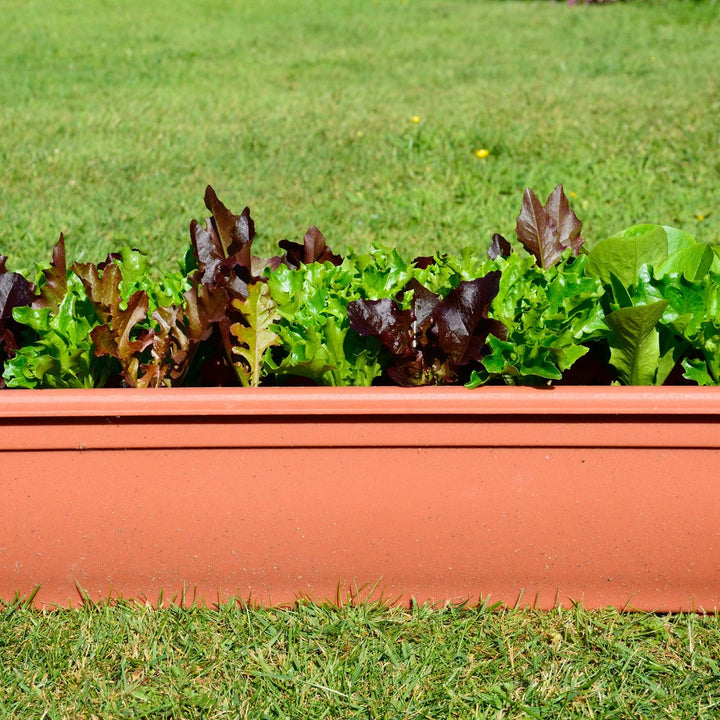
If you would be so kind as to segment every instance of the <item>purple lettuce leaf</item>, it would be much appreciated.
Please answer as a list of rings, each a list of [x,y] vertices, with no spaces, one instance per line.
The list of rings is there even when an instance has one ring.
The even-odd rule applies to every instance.
[[[489,332],[505,337],[505,328],[500,322],[488,318],[489,305],[499,289],[500,271],[495,271],[482,278],[462,282],[444,299],[428,290],[413,278],[406,290],[413,293],[409,308],[403,309],[391,299],[353,301],[347,306],[350,325],[360,336],[376,336],[392,357],[385,373],[401,386],[453,383],[481,359]]]
[[[498,293],[501,271],[494,271],[481,278],[462,282],[439,303],[433,314],[434,325],[433,331],[437,336],[439,346],[454,365],[463,365],[481,359],[487,336],[491,333],[503,339],[505,335],[505,326],[497,320],[488,319],[488,314],[491,302]]]
[[[431,266],[437,264],[437,259],[433,256],[419,256],[413,259],[413,267],[420,270],[426,269]]]
[[[579,235],[582,224],[570,207],[561,184],[558,184],[543,206],[530,188],[526,189],[523,198],[521,212],[516,221],[516,232],[518,239],[529,252],[534,255],[540,268],[549,268],[559,261],[563,252],[570,247],[577,256],[584,241]]]
[[[383,345],[396,357],[412,357],[415,353],[415,330],[416,318],[412,309],[402,309],[396,302],[389,298],[383,298],[378,300],[368,300],[362,299],[349,303],[347,310],[351,328],[363,337],[372,336],[378,337]]]
[[[40,295],[33,303],[34,308],[50,308],[56,313],[67,292],[67,266],[64,236],[61,232],[58,242],[53,247],[50,267],[43,271],[44,281],[39,288]]]
[[[488,256],[491,260],[501,257],[506,258],[511,254],[512,250],[510,243],[505,238],[505,237],[498,233],[494,233],[492,237],[490,245],[487,252]]]
[[[248,247],[237,253],[229,256],[225,254],[224,247],[213,218],[207,218],[205,227],[201,226],[196,220],[191,220],[190,231],[194,253],[197,261],[200,275],[200,281],[205,285],[213,285],[227,289],[230,294],[237,297],[247,297],[247,285],[260,279],[253,274],[252,258]]]
[[[316,262],[330,262],[337,266],[341,264],[342,260],[341,256],[332,253],[328,247],[324,237],[316,226],[310,226],[303,239],[303,244],[296,243],[286,239],[279,242],[279,246],[286,251],[280,261],[292,269],[299,268],[301,264],[308,264]]]
[[[433,320],[433,315],[438,307],[442,302],[442,298],[438,295],[430,291],[414,278],[407,284],[405,291],[412,290],[413,294],[412,303],[412,310],[414,317],[414,331],[417,336],[423,337],[431,327]]]
[[[562,246],[572,248],[576,257],[584,241],[580,236],[582,223],[571,209],[567,198],[564,192],[562,184],[558,184],[548,198],[545,207],[545,211],[554,222],[558,230],[559,241]]]
[[[35,288],[33,284],[28,281],[19,273],[6,271],[6,256],[0,256],[0,321],[12,320],[12,311],[15,307],[31,305],[35,298]]]

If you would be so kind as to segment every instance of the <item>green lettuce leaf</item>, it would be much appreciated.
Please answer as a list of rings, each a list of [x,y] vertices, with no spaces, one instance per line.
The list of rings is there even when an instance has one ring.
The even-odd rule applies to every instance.
[[[110,378],[118,373],[119,367],[114,358],[97,358],[91,332],[100,322],[92,305],[88,300],[84,287],[77,277],[71,275],[66,278],[65,294],[57,307],[17,307],[14,313],[15,319],[33,330],[36,334],[36,339],[20,348],[12,359],[6,364],[4,375],[8,387],[25,388],[91,388],[104,386]],[[55,299],[46,302],[54,304]]]
[[[599,301],[603,294],[602,285],[597,279],[586,274],[587,256],[575,257],[569,249],[558,264],[546,269],[537,266],[533,257],[521,257],[513,253],[505,259],[497,259],[498,267],[502,272],[499,291],[490,308],[490,317],[500,321],[507,329],[507,336],[501,339],[493,336],[488,337],[489,353],[482,358],[482,367],[473,373],[467,387],[476,387],[496,378],[510,384],[538,385],[560,380],[565,372],[589,350],[588,343],[601,337],[604,328],[602,307]]]
[[[600,278],[604,284],[610,285],[613,274],[629,292],[636,288],[643,265],[652,267],[654,276],[658,279],[670,274],[680,274],[690,281],[698,281],[709,272],[716,256],[711,246],[698,242],[686,232],[667,226],[642,224],[633,226],[597,243],[589,254],[588,272]]]
[[[340,266],[328,262],[303,265],[296,269],[282,266],[271,272],[268,279],[272,299],[276,304],[280,320],[270,327],[280,339],[280,348],[273,348],[267,360],[268,369],[279,376],[298,376],[307,378],[321,385],[370,385],[382,372],[383,367],[380,361],[381,348],[378,342],[364,342],[357,333],[351,330],[347,314],[348,304],[353,300],[383,292],[388,288],[390,292],[400,290],[393,285],[405,274],[397,267],[397,258],[390,257],[385,264],[376,253],[356,259],[346,258]]]
[[[232,300],[232,305],[242,313],[243,321],[231,325],[230,330],[236,341],[231,351],[239,358],[233,365],[243,386],[258,387],[264,372],[266,354],[270,347],[279,345],[279,338],[271,328],[272,324],[280,319],[276,306],[270,295],[270,289],[266,283],[255,283],[248,287],[248,297],[244,299],[236,298]]]
[[[607,286],[612,285],[612,275],[619,280],[623,287],[629,290],[637,286],[640,268],[645,265],[659,266],[668,259],[668,237],[663,227],[655,225],[636,225],[597,243],[590,252],[587,268],[588,274],[596,276]]]
[[[607,315],[605,320],[612,331],[609,341],[611,352],[611,361],[617,370],[621,383],[629,385],[645,385],[662,384],[665,379],[659,366],[661,357],[659,335],[656,326],[668,304],[667,299],[650,304],[621,308]]]

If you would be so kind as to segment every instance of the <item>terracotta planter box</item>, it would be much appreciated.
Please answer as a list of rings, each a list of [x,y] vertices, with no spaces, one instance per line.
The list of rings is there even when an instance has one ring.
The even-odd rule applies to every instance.
[[[291,603],[299,596],[342,602],[353,596],[440,603],[481,600],[546,608],[579,600],[586,605],[666,611],[714,610],[720,603],[720,388],[611,388],[501,389],[304,388],[51,391],[3,391],[0,395],[0,465],[4,487],[0,504],[0,599],[30,595],[37,586],[36,605],[78,604],[81,588],[92,600],[121,596],[157,603],[160,598],[211,603],[234,595],[261,603]]]

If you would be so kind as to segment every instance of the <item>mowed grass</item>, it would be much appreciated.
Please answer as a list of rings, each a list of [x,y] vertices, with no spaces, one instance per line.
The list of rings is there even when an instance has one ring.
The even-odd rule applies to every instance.
[[[16,269],[44,260],[62,230],[74,259],[96,259],[128,242],[165,266],[187,246],[189,219],[204,217],[203,192],[209,182],[231,209],[251,206],[259,233],[259,250],[269,249],[281,238],[299,239],[311,223],[319,226],[335,250],[365,249],[376,240],[405,250],[409,254],[474,245],[484,248],[495,230],[511,237],[523,190],[528,185],[544,197],[562,181],[591,243],[634,222],[649,221],[680,226],[706,242],[720,241],[720,213],[716,208],[720,175],[720,4],[713,2],[642,2],[570,7],[561,2],[507,2],[468,0],[258,0],[248,2],[225,0],[83,0],[71,4],[47,0],[0,0],[3,41],[0,47],[0,248]]]
[[[215,609],[153,610],[121,603],[46,614],[15,605],[0,612],[0,713],[3,718],[201,718],[335,718],[339,719],[542,718],[717,718],[720,711],[720,619],[695,615],[664,616],[587,611],[577,608],[542,613],[528,610],[385,608],[370,604],[340,608],[301,605],[292,610],[250,610],[233,603]]]
[[[720,4],[709,2],[639,2],[590,7],[540,2],[294,0],[112,1],[0,0],[0,250],[16,269],[44,260],[62,230],[74,259],[95,260],[126,243],[142,249],[164,267],[187,246],[189,218],[205,216],[202,193],[209,182],[231,208],[252,207],[262,251],[284,237],[298,239],[311,223],[319,226],[336,252],[383,241],[411,255],[470,245],[485,247],[493,231],[511,236],[523,189],[530,185],[543,197],[562,181],[591,243],[633,222],[652,221],[679,226],[708,242],[720,242],[719,182]],[[553,612],[300,606],[291,610],[250,610],[239,607],[152,610],[122,603],[44,614],[16,604],[0,608],[0,718],[103,718],[716,718],[720,713],[720,623],[715,617],[559,610]]]

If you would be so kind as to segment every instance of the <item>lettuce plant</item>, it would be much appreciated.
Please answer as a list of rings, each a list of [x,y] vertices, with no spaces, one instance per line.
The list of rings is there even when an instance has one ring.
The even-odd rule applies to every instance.
[[[574,257],[571,251],[566,251],[552,267],[543,269],[536,264],[534,257],[522,257],[515,253],[495,259],[501,274],[499,289],[490,309],[490,315],[506,327],[506,337],[491,335],[487,339],[488,351],[482,359],[481,367],[474,371],[468,387],[476,387],[496,378],[508,384],[538,385],[560,380],[565,372],[580,358],[589,352],[589,342],[600,337],[603,326],[603,313],[599,301],[604,291],[599,281],[586,275],[587,256]]]
[[[543,206],[530,188],[525,191],[521,211],[516,223],[517,240],[530,253],[527,257],[514,252],[510,243],[499,234],[494,235],[488,253],[501,275],[499,290],[490,308],[490,316],[503,324],[506,329],[504,338],[494,333],[487,338],[488,348],[478,369],[474,370],[467,386],[473,388],[498,378],[508,384],[539,385],[561,380],[564,372],[570,369],[577,360],[589,352],[589,343],[599,337],[603,326],[603,313],[598,301],[604,292],[601,282],[586,274],[587,258],[580,253],[584,240],[580,237],[582,224],[570,207],[562,187],[558,184]]]
[[[601,241],[588,252],[581,236],[582,227],[559,184],[543,204],[530,189],[526,190],[516,225],[517,244],[495,234],[486,253],[469,247],[456,254],[440,253],[408,262],[395,250],[378,246],[363,254],[334,255],[318,228],[311,226],[300,242],[280,240],[278,255],[262,258],[251,253],[256,230],[248,208],[235,215],[208,186],[204,201],[211,214],[203,223],[191,221],[191,245],[177,272],[151,273],[145,255],[127,247],[98,263],[67,263],[62,235],[54,248],[50,265],[39,269],[35,283],[7,270],[5,258],[0,256],[0,359],[3,381],[9,387],[99,387],[106,385],[161,387],[185,383],[258,385],[301,381],[326,385],[366,385],[393,382],[405,386],[464,382],[470,389],[487,383],[542,385],[564,382],[615,382],[626,384],[698,383],[720,385],[720,251],[672,227],[639,224]]]
[[[377,337],[393,357],[386,373],[394,382],[406,386],[454,383],[467,376],[466,369],[479,362],[483,356],[486,339],[491,332],[500,337],[505,337],[505,327],[499,322],[488,317],[489,306],[499,289],[500,273],[496,271],[471,281],[462,281],[443,298],[430,291],[413,278],[402,293],[412,296],[408,308],[402,308],[398,302],[388,298],[376,300],[355,300],[348,305],[348,313],[351,328],[360,335]]]
[[[15,272],[9,272],[6,267],[7,257],[0,255],[0,375],[2,375],[6,361],[14,356],[21,344],[21,327],[13,316],[14,310],[29,306],[35,299],[34,286],[20,274]],[[0,387],[4,386],[5,380],[0,376]]]
[[[685,370],[684,378],[706,385],[720,383],[720,319],[718,257],[712,246],[698,242],[688,234],[674,228],[646,224],[633,226],[598,243],[588,256],[588,272],[601,280],[607,289],[604,302],[606,330],[604,335],[610,348],[610,361],[621,383],[640,385],[663,384],[679,362]]]
[[[97,358],[90,331],[100,322],[79,279],[67,271],[64,239],[62,234],[53,249],[51,264],[42,271],[39,286],[39,296],[33,299],[32,305],[14,308],[13,318],[26,327],[26,334],[32,338],[16,351],[15,355],[6,365],[3,376],[8,387],[33,388],[85,388],[102,387],[119,369],[116,363],[108,358]]]
[[[49,388],[100,387],[110,382],[139,387],[159,386],[177,384],[184,379],[199,343],[209,335],[212,323],[221,316],[224,301],[181,273],[166,273],[157,281],[150,280],[147,260],[141,253],[126,248],[98,264],[74,263],[68,271],[63,236],[54,248],[52,263],[43,272],[39,288],[40,294],[31,307],[15,308],[14,319],[36,332],[36,338],[19,349],[7,366],[4,376],[9,387],[45,387]]]
[[[165,276],[157,283],[144,276],[143,289],[137,289],[136,275],[144,263],[144,258],[136,251],[124,250],[120,257],[113,257],[101,265],[74,263],[71,270],[79,277],[99,321],[90,333],[97,357],[109,356],[119,363],[124,384],[133,387],[158,387],[180,384],[186,375],[199,344],[211,334],[213,324],[224,316],[226,297],[221,291],[200,285],[195,278],[190,279],[174,276]]]
[[[216,321],[215,332],[223,348],[225,361],[233,370],[237,379],[243,386],[258,386],[270,365],[266,362],[269,349],[281,342],[271,326],[280,319],[274,301],[267,289],[261,286],[267,281],[263,271],[283,267],[295,269],[308,264],[319,263],[340,264],[341,258],[330,251],[321,232],[313,225],[306,233],[301,244],[284,239],[278,243],[284,255],[264,258],[252,255],[252,245],[255,235],[255,226],[247,206],[239,215],[232,212],[219,200],[213,188],[208,185],[205,195],[205,203],[212,216],[206,219],[204,227],[193,219],[190,228],[193,255],[198,269],[200,283],[215,297],[225,296],[224,312]]]
[[[272,299],[276,304],[279,321],[272,326],[281,344],[268,358],[269,369],[278,376],[300,376],[322,385],[370,385],[383,371],[380,343],[364,341],[350,326],[348,307],[353,300],[381,297],[399,292],[411,276],[411,271],[396,253],[387,255],[376,251],[368,255],[346,258],[339,266],[328,262],[302,265],[296,270],[284,265],[269,274],[268,282]]]

